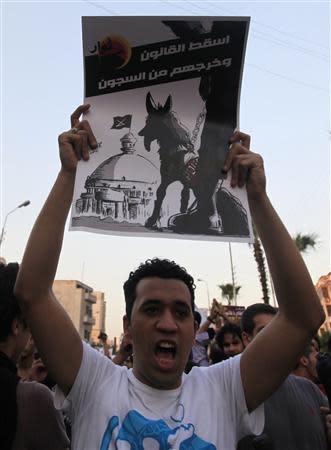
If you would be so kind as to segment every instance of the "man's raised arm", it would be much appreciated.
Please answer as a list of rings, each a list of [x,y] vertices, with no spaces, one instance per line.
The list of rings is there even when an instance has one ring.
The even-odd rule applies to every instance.
[[[246,183],[248,198],[253,220],[264,247],[271,273],[279,306],[279,312],[272,321],[253,341],[245,350],[241,358],[241,371],[246,401],[249,410],[253,410],[273,393],[290,372],[301,354],[306,343],[317,330],[324,320],[324,313],[307,269],[292,239],[271,204],[266,192],[266,184],[262,158],[249,150],[250,138],[243,133],[236,132],[231,140],[232,144],[224,169],[232,169],[231,182],[232,186],[242,186]]]
[[[95,148],[97,144],[89,125],[86,121],[79,122],[80,115],[88,111],[90,105],[82,105],[76,109],[71,118],[72,129],[60,135],[59,140],[61,167],[59,174],[42,210],[37,219],[31,233],[20,268],[15,288],[15,295],[19,298],[21,307],[24,315],[27,320],[35,341],[47,368],[64,393],[68,393],[74,381],[80,366],[82,354],[82,342],[70,319],[65,311],[53,295],[52,288],[62,245],[63,236],[66,219],[71,205],[77,164],[82,157],[86,161],[89,157],[89,147]]]

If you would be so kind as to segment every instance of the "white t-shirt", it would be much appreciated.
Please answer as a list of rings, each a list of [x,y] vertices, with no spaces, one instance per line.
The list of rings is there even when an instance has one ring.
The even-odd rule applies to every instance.
[[[165,450],[172,449],[235,450],[238,440],[248,434],[261,434],[264,424],[263,404],[249,415],[247,409],[240,374],[240,355],[218,364],[208,367],[196,367],[187,375],[183,374],[181,387],[173,390],[157,390],[142,383],[125,367],[118,366],[84,343],[82,363],[73,387],[66,399],[58,388],[56,392],[55,402],[56,408],[63,408],[72,420],[72,450],[127,450],[132,449]]]

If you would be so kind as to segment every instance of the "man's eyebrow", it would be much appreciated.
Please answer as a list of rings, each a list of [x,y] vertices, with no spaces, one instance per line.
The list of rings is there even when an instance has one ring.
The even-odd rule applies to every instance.
[[[190,309],[191,309],[191,305],[190,305],[186,302],[183,300],[177,300],[172,303],[176,306],[179,306],[184,307]]]
[[[157,299],[149,298],[148,298],[144,300],[143,301],[141,305],[142,306],[154,304],[158,304],[162,303],[162,301]]]
[[[141,307],[143,307],[147,305],[158,305],[166,303],[165,301],[159,299],[147,298],[142,302]],[[171,305],[173,306],[186,308],[189,309],[192,307],[189,304],[183,300],[178,300],[180,299],[173,301]]]

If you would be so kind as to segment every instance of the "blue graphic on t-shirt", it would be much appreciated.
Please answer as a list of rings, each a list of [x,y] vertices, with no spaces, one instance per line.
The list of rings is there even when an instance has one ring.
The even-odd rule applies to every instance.
[[[114,416],[110,419],[102,440],[102,444],[100,450],[108,450],[112,441],[116,443],[120,440],[129,442],[131,450],[144,450],[144,439],[154,439],[159,445],[159,450],[172,450],[174,444],[180,450],[217,450],[214,445],[205,441],[196,435],[193,424],[182,424],[171,429],[163,419],[155,420],[147,419],[135,410],[131,410],[125,418],[120,429],[119,429],[116,438],[113,434],[119,423],[119,417]]]
[[[104,434],[102,442],[101,450],[108,449],[111,442],[112,436],[112,434],[115,429],[119,424],[119,419],[117,416],[113,416],[109,421],[107,427],[107,428]]]

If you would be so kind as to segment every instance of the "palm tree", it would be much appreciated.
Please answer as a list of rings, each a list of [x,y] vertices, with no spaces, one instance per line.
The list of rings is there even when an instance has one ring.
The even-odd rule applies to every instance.
[[[256,261],[259,274],[260,283],[261,283],[262,292],[263,296],[262,296],[264,303],[268,304],[270,303],[269,292],[268,282],[267,278],[267,274],[265,258],[264,251],[256,229],[253,223],[254,242],[253,247],[254,257]]]
[[[227,300],[229,306],[231,304],[241,288],[241,286],[234,286],[234,285],[230,283],[226,283],[228,284],[218,285],[218,288],[220,288],[220,289],[222,293],[222,295],[221,293],[223,299]]]
[[[308,248],[314,249],[317,242],[316,239],[317,239],[317,235],[313,233],[304,235],[300,233],[297,233],[293,238],[293,240],[298,249],[300,253],[305,253],[310,249]]]

